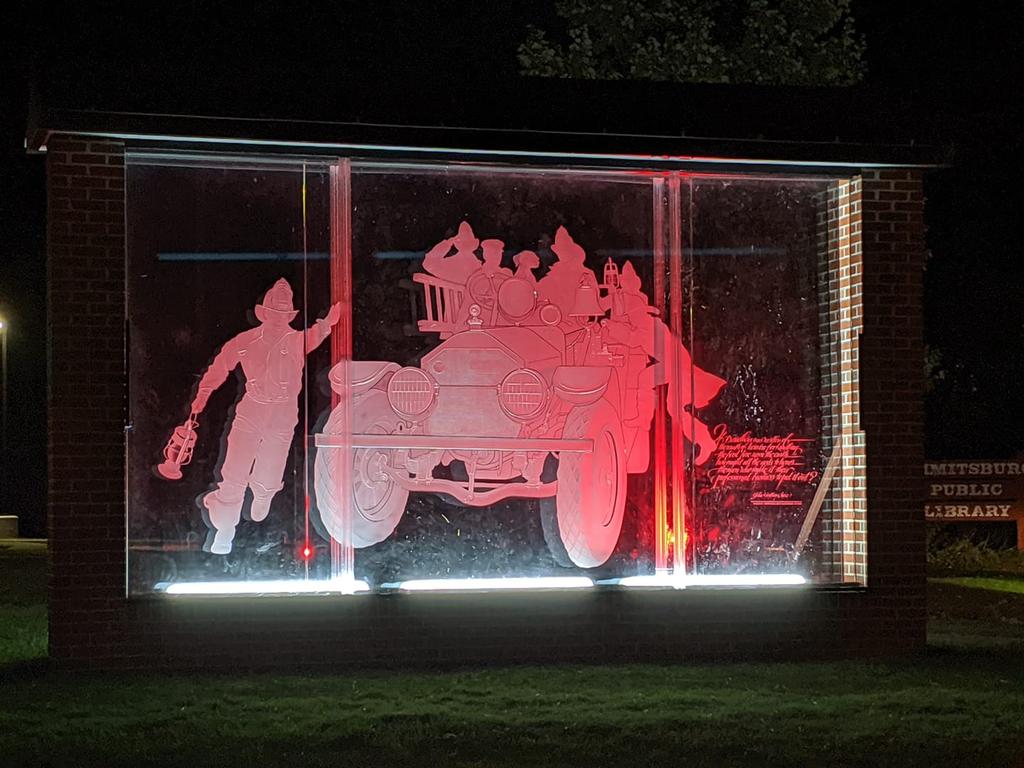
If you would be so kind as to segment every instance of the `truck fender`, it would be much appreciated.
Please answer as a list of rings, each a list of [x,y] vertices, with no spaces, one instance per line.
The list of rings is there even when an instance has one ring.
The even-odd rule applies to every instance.
[[[553,377],[553,388],[558,397],[568,403],[575,405],[587,405],[598,401],[604,394],[608,387],[611,372],[611,368],[606,366],[559,366],[555,371]]]
[[[331,369],[328,376],[332,390],[343,395],[347,393],[354,396],[366,393],[371,389],[387,382],[392,374],[401,367],[396,363],[388,361],[342,361]],[[346,382],[346,372],[348,381]]]

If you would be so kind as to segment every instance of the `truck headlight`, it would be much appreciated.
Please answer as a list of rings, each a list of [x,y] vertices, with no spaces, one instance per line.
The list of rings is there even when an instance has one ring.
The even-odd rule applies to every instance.
[[[548,395],[548,386],[542,375],[535,370],[524,368],[512,371],[504,378],[499,387],[499,404],[506,415],[515,420],[524,421],[534,419],[542,413],[547,403]]]
[[[397,371],[390,380],[387,387],[387,395],[392,408],[403,417],[413,420],[424,416],[434,403],[435,397],[435,383],[427,373],[419,368],[411,367],[405,367]]]

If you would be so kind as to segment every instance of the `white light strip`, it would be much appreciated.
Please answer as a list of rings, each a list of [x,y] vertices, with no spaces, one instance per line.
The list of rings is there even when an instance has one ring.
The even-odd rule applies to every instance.
[[[597,582],[601,585],[632,587],[669,587],[679,589],[690,587],[713,586],[734,586],[738,587],[755,586],[796,586],[806,584],[806,579],[802,576],[795,574],[703,574],[674,576],[670,575],[639,575]]]
[[[209,144],[306,148],[328,150],[400,152],[417,152],[430,154],[558,158],[584,160],[642,161],[653,165],[674,164],[682,162],[706,164],[751,165],[809,167],[880,168],[923,168],[938,167],[932,164],[888,163],[867,163],[843,161],[809,161],[714,157],[693,155],[654,155],[611,153],[591,153],[515,150],[493,150],[373,144],[226,138],[87,131],[73,131],[74,135],[98,138],[128,140],[178,142]]]
[[[590,588],[595,585],[589,577],[511,577],[509,578],[470,578],[410,580],[399,582],[383,584],[383,588],[404,591],[469,591],[559,589],[571,589]]]
[[[806,579],[802,576],[795,574],[727,574],[705,575],[694,574],[683,577],[687,586],[791,586],[802,585],[806,583]]]
[[[251,581],[189,582],[182,582],[157,585],[157,589],[162,589],[166,594],[179,595],[253,595],[276,594],[313,594],[318,593],[351,594],[370,591],[368,584],[362,580],[334,579],[330,580],[275,580]]]

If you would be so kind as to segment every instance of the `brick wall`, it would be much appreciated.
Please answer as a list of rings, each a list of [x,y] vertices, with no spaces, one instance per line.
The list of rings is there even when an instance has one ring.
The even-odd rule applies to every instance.
[[[863,325],[860,347],[862,428],[866,432],[869,586],[868,590],[608,591],[483,595],[370,595],[351,598],[225,598],[125,599],[124,427],[126,414],[123,148],[116,143],[56,136],[48,146],[50,359],[49,410],[51,592],[50,609],[51,655],[68,665],[203,668],[344,665],[410,666],[555,661],[663,660],[733,656],[784,658],[893,653],[920,648],[924,638],[923,522],[920,515],[921,411],[920,283],[923,254],[921,178],[909,173],[878,173],[862,177]]]
[[[48,200],[48,299],[49,355],[48,420],[50,595],[51,653],[60,658],[101,662],[120,658],[124,652],[122,628],[125,568],[124,525],[124,433],[126,398],[124,339],[124,179],[123,148],[117,143],[54,137],[47,152]]]
[[[923,472],[923,408],[924,366],[922,300],[925,244],[923,179],[919,171],[886,170],[863,173],[861,189],[861,229],[863,272],[863,327],[860,346],[861,384],[861,423],[866,435],[869,585],[878,602],[880,617],[890,617],[902,642],[923,644],[925,632],[925,525],[920,504],[925,495]]]
[[[868,577],[866,528],[867,508],[865,481],[865,437],[860,418],[860,339],[863,328],[863,257],[861,233],[861,176],[831,183],[821,202],[819,213],[820,250],[822,261],[819,296],[819,322],[822,333],[821,360],[823,380],[822,394],[825,426],[824,445],[829,452],[838,451],[838,468],[833,478],[823,525],[823,537],[837,581],[864,584]]]

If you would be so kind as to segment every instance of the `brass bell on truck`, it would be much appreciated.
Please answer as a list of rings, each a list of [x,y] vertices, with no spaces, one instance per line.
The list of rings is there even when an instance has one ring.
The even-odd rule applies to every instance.
[[[596,317],[604,314],[605,310],[601,307],[597,290],[595,286],[584,277],[581,281],[575,292],[574,303],[573,309],[569,316],[581,318]]]

